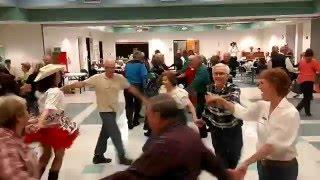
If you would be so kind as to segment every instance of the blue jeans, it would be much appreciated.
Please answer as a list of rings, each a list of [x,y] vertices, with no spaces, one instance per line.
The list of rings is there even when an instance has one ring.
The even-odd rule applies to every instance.
[[[107,142],[109,138],[110,137],[117,151],[119,159],[121,159],[125,157],[125,153],[121,137],[121,134],[118,126],[116,122],[116,113],[114,112],[100,112],[99,114],[102,120],[102,127],[100,133],[95,150],[95,155],[102,155],[106,152],[107,148]]]

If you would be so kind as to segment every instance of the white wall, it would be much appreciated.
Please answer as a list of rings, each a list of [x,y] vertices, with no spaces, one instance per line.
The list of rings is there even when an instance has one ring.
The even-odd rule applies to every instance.
[[[279,24],[279,25],[268,28],[262,30],[262,46],[265,51],[271,52],[272,46],[276,45],[280,47],[284,45],[286,42],[286,25],[282,24]]]
[[[12,24],[8,25],[2,24],[4,25],[0,25],[0,43],[5,49],[5,58],[11,59],[12,65],[20,69],[21,63],[24,62],[28,62],[33,63],[40,62],[44,54],[43,49],[43,43],[41,29],[41,25],[25,24]]]
[[[172,65],[174,56],[173,47],[173,40],[183,40],[192,39],[199,40],[200,54],[201,54],[207,57],[210,57],[215,54],[219,51],[223,52],[228,51],[231,42],[234,41],[238,43],[238,47],[240,51],[244,50],[249,52],[249,47],[253,46],[257,48],[261,46],[261,30],[232,31],[223,31],[218,30],[210,32],[191,32],[169,33],[155,33],[151,32],[122,34],[114,34],[116,42],[149,42],[149,49],[150,59],[157,48],[165,55],[165,60],[168,65]],[[115,46],[113,45],[110,44],[110,46]]]
[[[91,30],[87,28],[81,27],[44,27],[44,42],[46,50],[52,50],[56,47],[60,47],[62,51],[67,53],[68,60],[68,68],[69,72],[79,72],[81,68],[87,68],[87,58],[86,60],[87,55],[85,39],[87,37],[93,38],[93,44],[97,46],[99,41],[103,41],[103,45],[106,46],[104,40],[107,36],[106,33],[96,30]],[[92,52],[95,60],[99,59],[97,54],[100,52]],[[107,56],[108,51],[104,50],[104,57],[108,57]],[[79,45],[79,37],[81,42]],[[80,65],[82,63],[82,67]]]
[[[303,23],[303,34],[302,49],[304,51],[308,48],[310,48],[311,38],[311,21],[309,20]]]

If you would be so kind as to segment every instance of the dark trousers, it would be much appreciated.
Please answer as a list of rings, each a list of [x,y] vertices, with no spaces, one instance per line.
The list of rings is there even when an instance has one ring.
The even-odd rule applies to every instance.
[[[141,110],[142,104],[142,103],[139,98],[136,97],[131,93],[127,90],[124,90],[125,104],[126,116],[128,121],[128,125],[133,125],[134,122],[138,122],[139,118],[139,114]],[[142,86],[134,86],[138,89],[142,92]]]
[[[257,163],[257,167],[259,176],[259,180],[278,180],[276,179],[283,180],[296,180],[298,175],[298,163],[296,159],[292,160],[294,161],[293,163],[287,166],[279,165],[271,165],[265,164],[263,165],[260,160]]]
[[[220,157],[223,162],[225,167],[228,168],[234,169],[236,168],[241,155],[241,151],[243,144],[242,129],[240,125],[239,125],[232,128],[223,128],[225,129],[217,128],[212,128],[211,131],[212,143],[215,150],[216,155]]]
[[[197,93],[197,99],[196,114],[198,119],[201,119],[202,118],[202,114],[204,110],[205,104],[206,103],[205,100],[205,93]],[[206,125],[205,125],[200,128],[199,127],[199,131],[201,138],[206,138],[207,136],[207,130]]]
[[[298,105],[297,108],[300,112],[304,107],[306,115],[311,113],[310,111],[311,101],[313,98],[313,90],[314,82],[310,81],[306,81],[300,84],[301,93],[302,92],[303,94],[303,98]]]
[[[125,153],[121,137],[121,133],[118,126],[116,122],[116,113],[114,112],[100,112],[99,114],[102,120],[102,127],[100,133],[95,150],[95,155],[102,155],[106,152],[107,148],[107,142],[109,138],[110,137],[117,151],[119,159],[121,159],[125,157]]]

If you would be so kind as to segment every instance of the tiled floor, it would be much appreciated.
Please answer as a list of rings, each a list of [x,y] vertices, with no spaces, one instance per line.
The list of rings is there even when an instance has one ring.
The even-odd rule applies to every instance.
[[[72,148],[67,151],[60,174],[60,180],[70,180],[74,179],[81,180],[98,179],[118,171],[127,168],[118,164],[116,158],[113,144],[109,140],[106,156],[113,159],[112,164],[100,165],[93,165],[92,160],[93,152],[101,125],[100,119],[97,113],[94,92],[90,91],[86,91],[82,94],[68,95],[66,98],[67,105],[66,110],[69,116],[81,124],[80,131],[80,135],[76,140]],[[319,98],[318,95],[313,103],[313,111],[315,115],[312,120],[301,120],[301,136],[297,145],[299,157],[298,156],[299,166],[299,180],[315,180],[319,179],[320,173],[320,127]],[[120,94],[121,109],[118,115],[118,124],[121,130],[124,143],[128,156],[133,159],[138,157],[141,153],[141,148],[146,139],[143,135],[142,124],[129,132],[126,125],[126,120],[124,112],[124,99]],[[252,122],[244,124],[243,128],[244,144],[241,160],[248,157],[255,152],[256,134],[255,123]],[[242,102],[247,103],[251,100],[260,98],[258,88],[248,87],[250,88],[242,88]],[[258,179],[255,165],[252,165],[247,173],[246,180],[256,180]],[[200,175],[200,180],[213,179],[210,175],[205,172]],[[208,147],[212,148],[210,136],[203,141]],[[291,99],[292,93],[287,96]],[[46,179],[46,172],[43,179]],[[306,119],[302,115],[301,119]]]

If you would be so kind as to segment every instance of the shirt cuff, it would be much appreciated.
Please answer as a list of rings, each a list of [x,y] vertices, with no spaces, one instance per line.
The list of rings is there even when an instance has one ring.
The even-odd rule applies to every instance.
[[[234,103],[234,114],[233,112],[234,117],[239,118],[237,119],[242,119],[244,109],[243,105],[242,107],[239,103]]]

